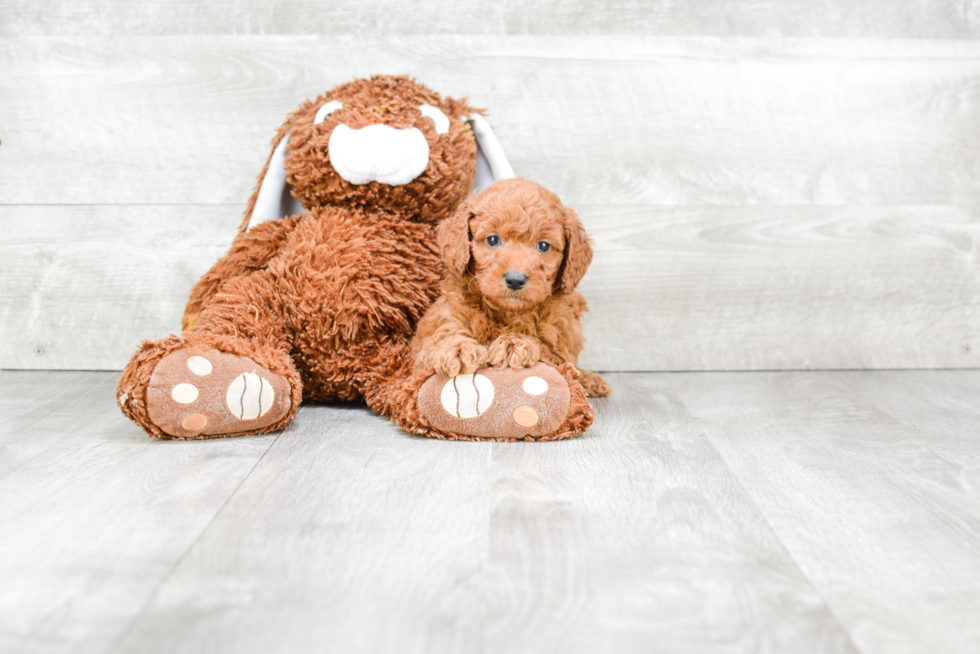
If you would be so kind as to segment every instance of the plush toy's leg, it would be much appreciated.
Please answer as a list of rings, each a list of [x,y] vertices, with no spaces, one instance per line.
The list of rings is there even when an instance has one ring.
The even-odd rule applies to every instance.
[[[126,367],[117,388],[117,400],[123,413],[139,424],[150,436],[183,439],[219,437],[261,433],[282,429],[294,417],[302,397],[302,381],[288,353],[288,346],[282,321],[271,315],[270,303],[263,301],[273,289],[260,273],[246,278],[232,280],[202,314],[195,330],[160,340],[144,342]]]
[[[182,319],[182,329],[187,330],[193,328],[198,318],[221,287],[230,279],[247,275],[263,268],[279,251],[300,220],[301,216],[292,216],[280,220],[263,223],[237,236],[233,242],[228,253],[216,262],[208,272],[203,275],[193,288]]]
[[[578,436],[592,424],[594,413],[578,380],[580,373],[570,364],[556,367],[544,362],[523,370],[488,368],[452,378],[427,371],[414,372],[412,359],[405,353],[390,351],[389,366],[384,374],[374,373],[365,377],[364,397],[371,408],[389,417],[406,430],[420,435],[453,440],[558,440]]]

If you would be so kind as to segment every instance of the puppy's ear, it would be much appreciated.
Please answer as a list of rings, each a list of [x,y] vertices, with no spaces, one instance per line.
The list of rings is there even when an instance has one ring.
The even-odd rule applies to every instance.
[[[470,246],[471,237],[469,225],[477,195],[473,194],[459,206],[453,215],[440,223],[437,229],[437,238],[447,270],[453,275],[462,276],[469,265],[471,255]]]
[[[563,260],[558,272],[555,283],[555,289],[565,294],[573,292],[584,275],[593,258],[593,248],[591,240],[574,212],[570,208],[562,207],[562,214],[565,242]]]

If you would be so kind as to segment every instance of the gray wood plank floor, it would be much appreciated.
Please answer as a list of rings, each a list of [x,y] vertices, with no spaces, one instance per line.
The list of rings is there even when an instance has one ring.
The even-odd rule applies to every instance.
[[[616,393],[597,404],[597,424],[584,438],[560,444],[449,443],[411,437],[360,406],[305,406],[288,431],[260,437],[184,443],[150,440],[120,415],[112,400],[117,373],[0,371],[0,651],[5,652],[859,652],[977,652],[980,641],[980,371],[718,373],[623,373],[608,375]]]

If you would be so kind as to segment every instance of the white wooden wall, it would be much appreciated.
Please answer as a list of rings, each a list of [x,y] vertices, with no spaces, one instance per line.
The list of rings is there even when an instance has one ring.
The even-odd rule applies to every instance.
[[[467,96],[489,114],[518,174],[545,184],[578,210],[599,247],[582,289],[591,304],[583,366],[607,370],[977,367],[980,354],[980,2],[964,0],[803,0],[546,2],[523,5],[515,0],[341,2],[154,2],[0,0],[0,368],[120,369],[141,340],[175,331],[191,285],[228,247],[276,127],[303,100],[348,79],[378,73],[408,73],[447,95]]]

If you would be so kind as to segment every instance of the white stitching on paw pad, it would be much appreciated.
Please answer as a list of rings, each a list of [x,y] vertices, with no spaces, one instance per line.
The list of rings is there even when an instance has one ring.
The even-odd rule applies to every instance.
[[[462,374],[450,379],[444,386],[440,397],[442,405],[446,412],[458,418],[473,418],[482,414],[490,408],[494,399],[494,387],[491,381],[483,375],[477,374]]]
[[[234,379],[229,386],[226,396],[226,403],[233,415],[243,420],[253,420],[266,414],[273,406],[275,395],[272,385],[255,373],[243,373]]]

